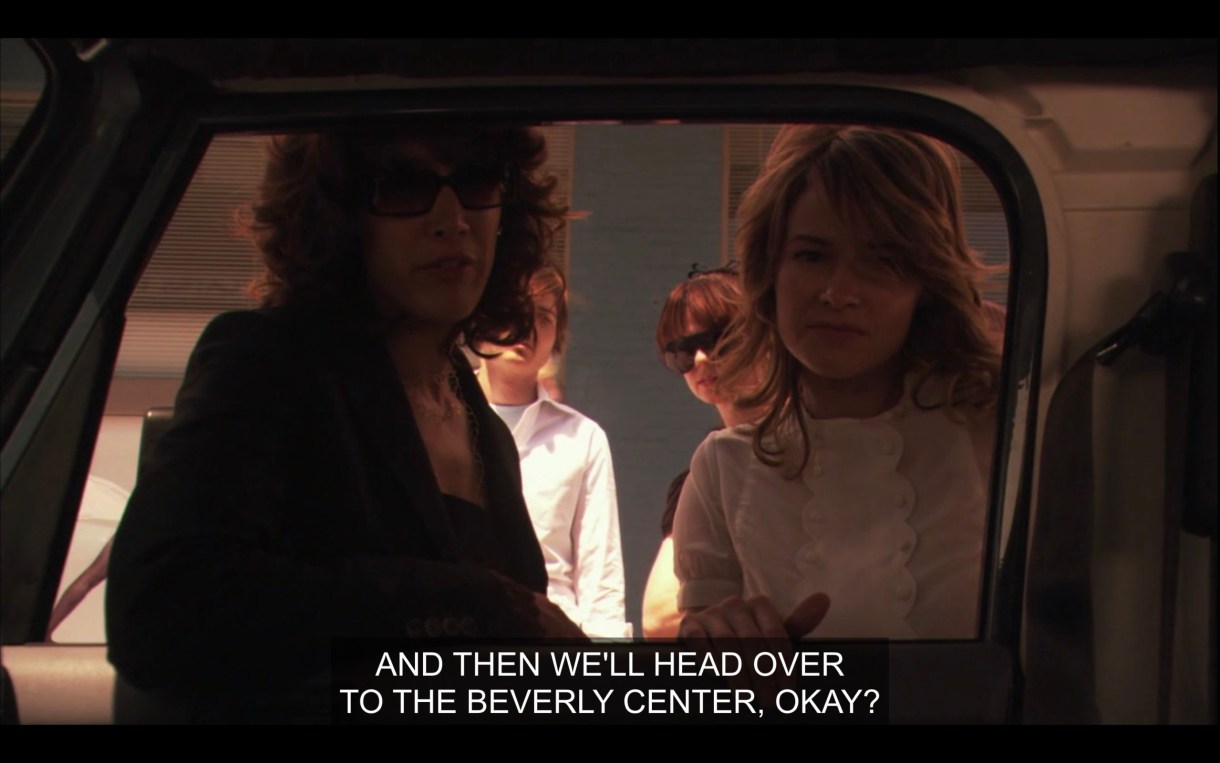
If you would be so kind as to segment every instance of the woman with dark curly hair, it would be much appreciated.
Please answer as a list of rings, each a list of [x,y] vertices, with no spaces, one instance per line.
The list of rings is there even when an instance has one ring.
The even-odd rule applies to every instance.
[[[175,407],[174,420],[141,476],[114,542],[107,606],[111,659],[126,682],[183,706],[192,719],[241,720],[300,716],[266,697],[300,696],[303,687],[324,686],[332,638],[350,636],[582,637],[579,630],[545,597],[547,575],[523,500],[514,441],[486,402],[459,345],[514,344],[534,330],[528,279],[544,262],[547,243],[562,214],[550,200],[552,184],[537,177],[544,157],[543,139],[527,129],[438,125],[424,128],[359,130],[275,138],[250,227],[266,262],[262,309],[221,315],[205,330],[192,355]]]

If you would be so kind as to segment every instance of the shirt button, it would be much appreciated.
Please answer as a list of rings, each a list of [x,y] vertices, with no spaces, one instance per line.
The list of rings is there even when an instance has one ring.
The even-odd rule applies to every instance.
[[[903,583],[895,587],[895,594],[898,599],[904,601],[910,599],[912,592],[911,585]]]

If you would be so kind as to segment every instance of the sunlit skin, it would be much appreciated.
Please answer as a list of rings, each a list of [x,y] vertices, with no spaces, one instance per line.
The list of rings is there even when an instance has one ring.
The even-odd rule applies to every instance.
[[[491,402],[501,405],[525,405],[536,400],[538,375],[552,357],[557,333],[556,297],[552,294],[544,294],[534,297],[535,319],[535,334],[516,344],[505,348],[486,346],[482,350],[500,353],[494,357],[484,360],[485,371],[480,378]]]
[[[717,387],[718,377],[705,350],[698,349],[694,357],[694,365],[691,370],[684,374],[684,379],[693,395],[702,402],[714,405],[724,401],[724,397],[720,393]]]
[[[902,393],[902,352],[922,290],[918,284],[901,273],[901,256],[892,242],[875,240],[860,222],[843,219],[815,185],[800,196],[794,204],[783,243],[776,281],[776,316],[778,332],[785,347],[803,366],[802,384],[808,411],[817,418],[865,418],[878,415],[897,403]]]

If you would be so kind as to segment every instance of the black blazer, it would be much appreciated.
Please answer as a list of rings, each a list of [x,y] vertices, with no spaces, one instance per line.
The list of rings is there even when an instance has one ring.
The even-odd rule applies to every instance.
[[[422,441],[380,336],[301,309],[281,308],[221,315],[204,331],[190,360],[170,428],[161,439],[132,496],[113,545],[106,602],[110,658],[122,677],[137,687],[214,688],[291,685],[326,672],[331,638],[338,636],[539,636],[532,592],[546,592],[547,574],[522,496],[517,451],[508,430],[488,406],[467,364],[459,360],[461,390],[476,416],[484,465],[487,520],[504,545],[500,575],[463,560]]]

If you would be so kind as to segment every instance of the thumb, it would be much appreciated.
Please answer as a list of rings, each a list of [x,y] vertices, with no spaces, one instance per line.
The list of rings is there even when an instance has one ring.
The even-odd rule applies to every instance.
[[[810,633],[818,626],[825,616],[830,606],[830,598],[824,593],[814,593],[799,603],[784,620],[784,626],[790,638],[799,639]]]

